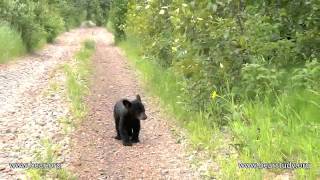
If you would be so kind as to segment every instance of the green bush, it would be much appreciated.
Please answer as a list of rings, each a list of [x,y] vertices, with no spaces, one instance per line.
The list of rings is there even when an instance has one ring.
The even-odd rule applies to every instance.
[[[62,17],[64,21],[65,29],[68,30],[75,27],[79,26],[83,20],[84,20],[86,15],[85,8],[85,3],[82,1],[78,2],[80,1],[73,0],[67,1],[62,0],[60,1],[53,1],[54,3],[49,6],[54,7],[54,12],[59,12],[60,16]]]
[[[108,2],[97,0],[93,0],[88,2],[87,15],[87,19],[90,20],[90,19],[92,20],[99,26],[105,25],[107,20],[106,13],[103,13],[108,10]],[[102,9],[102,8],[106,8],[107,9]]]
[[[25,48],[22,41],[21,36],[18,32],[11,28],[6,24],[4,23],[0,23],[0,63],[4,63],[10,58],[15,57],[21,55],[25,52]]]
[[[319,39],[315,37],[319,23],[315,15],[319,13],[320,4],[315,1],[305,2],[283,2],[279,4],[248,1],[249,2],[229,1],[225,2],[187,1],[182,0],[176,1],[157,1],[140,2],[130,1],[126,15],[120,13],[115,15],[115,19],[127,19],[125,26],[127,34],[140,38],[145,50],[144,55],[156,59],[158,64],[165,67],[174,67],[176,71],[185,77],[188,82],[187,90],[196,97],[201,109],[207,106],[207,98],[213,89],[224,92],[229,88],[239,96],[243,96],[243,91],[248,92],[252,97],[258,90],[260,94],[266,91],[270,86],[268,81],[273,83],[271,89],[278,91],[285,81],[286,74],[301,66],[311,57],[318,57]],[[304,10],[295,11],[298,6],[302,6],[310,11],[306,15]],[[115,3],[114,12],[125,8]],[[250,72],[265,73],[258,77]],[[253,70],[254,66],[259,67],[258,71]]]
[[[126,19],[127,7],[128,1],[126,0],[113,0],[112,2],[112,6],[111,17],[112,17],[111,21],[113,25],[115,33],[115,42],[117,43],[120,41],[125,39],[126,35],[125,36]]]
[[[37,20],[36,14],[34,13],[36,10],[36,4],[32,1],[9,1],[5,0],[7,1],[3,1],[0,7],[0,14],[2,14],[2,19],[6,20],[7,21],[15,28],[20,32],[23,40],[26,46],[27,50],[31,51],[32,50],[39,46],[42,41],[46,38],[46,33],[44,29],[39,23],[35,23]]]
[[[280,89],[283,84],[282,80],[281,82],[281,77],[283,76],[283,72],[274,68],[265,66],[266,65],[259,64],[255,64],[251,63],[253,64],[249,64],[245,65],[242,69],[241,78],[241,92],[244,92],[245,97],[248,97],[253,98],[256,96],[275,93],[276,91]]]
[[[105,24],[108,16],[110,1],[108,0],[96,0],[92,1],[86,0],[79,1],[75,0],[65,0],[55,1],[43,0],[39,1],[27,0],[4,0],[0,2],[0,20],[8,22],[12,28],[16,29],[21,35],[23,41],[28,51],[32,51],[47,42],[53,42],[58,35],[60,33],[71,28],[78,26],[84,19],[85,21],[86,14],[99,25]]]
[[[53,42],[56,37],[62,32],[64,31],[64,23],[63,18],[54,14],[50,14],[51,18],[48,18],[48,19],[44,24],[45,31],[47,32],[47,42]]]
[[[303,68],[299,69],[295,69],[293,72],[292,83],[295,88],[303,89],[307,89],[316,91],[320,89],[320,81],[319,83],[320,77],[320,64],[319,60],[315,59],[311,60],[313,61],[308,61]]]

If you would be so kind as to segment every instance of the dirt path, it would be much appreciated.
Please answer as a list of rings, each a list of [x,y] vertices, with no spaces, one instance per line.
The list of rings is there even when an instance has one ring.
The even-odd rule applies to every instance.
[[[151,99],[146,97],[142,90],[138,85],[137,78],[134,72],[130,68],[118,48],[112,45],[112,35],[105,31],[100,31],[96,52],[93,58],[94,64],[94,74],[92,78],[91,94],[87,101],[90,112],[89,116],[72,136],[72,164],[70,169],[78,175],[80,179],[198,179],[195,173],[190,170],[182,145],[177,143],[171,134],[170,129],[165,120],[159,113],[159,108]],[[143,122],[140,138],[141,142],[130,147],[124,147],[121,142],[114,139],[115,133],[113,117],[112,112],[114,103],[119,99],[125,97],[133,99],[136,94],[140,94],[146,106],[146,112],[148,116],[148,120]]]

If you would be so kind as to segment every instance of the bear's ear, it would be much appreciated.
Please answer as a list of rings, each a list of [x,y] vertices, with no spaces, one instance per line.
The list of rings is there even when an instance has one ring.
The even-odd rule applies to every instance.
[[[139,94],[136,96],[136,99],[140,102],[141,102],[141,98]]]
[[[130,101],[126,100],[123,100],[123,103],[124,105],[127,109],[131,107],[131,105],[132,105]]]

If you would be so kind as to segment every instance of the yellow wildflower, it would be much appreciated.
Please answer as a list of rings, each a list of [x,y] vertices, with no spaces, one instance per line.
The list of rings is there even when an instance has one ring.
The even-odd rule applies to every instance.
[[[218,95],[216,91],[213,91],[211,94],[211,99],[214,100]]]

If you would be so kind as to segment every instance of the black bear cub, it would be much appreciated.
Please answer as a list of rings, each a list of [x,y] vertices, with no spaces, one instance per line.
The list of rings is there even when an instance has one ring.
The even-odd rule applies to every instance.
[[[117,135],[116,135],[115,139],[122,140],[124,146],[131,146],[133,142],[134,143],[135,143],[139,142],[140,120],[144,120],[148,118],[147,117],[145,113],[144,105],[142,104],[141,97],[137,95],[135,100],[131,101],[130,101],[126,99],[122,99],[115,104],[114,109],[114,116],[116,128]]]

